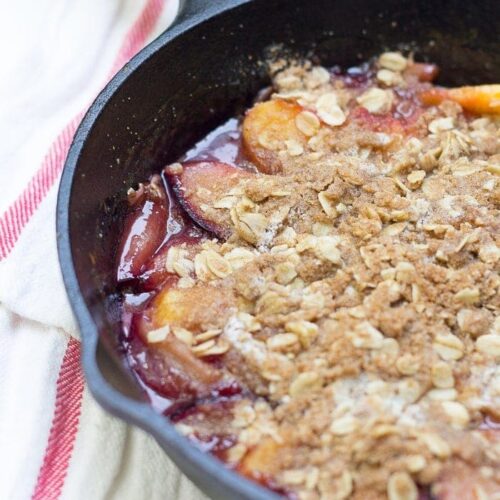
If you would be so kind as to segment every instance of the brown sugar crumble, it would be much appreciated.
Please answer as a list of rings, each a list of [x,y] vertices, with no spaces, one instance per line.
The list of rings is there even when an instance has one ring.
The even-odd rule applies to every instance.
[[[477,112],[451,93],[430,104],[424,98],[436,88],[423,77],[422,66],[396,52],[387,52],[374,61],[364,77],[356,80],[309,63],[275,65],[271,98],[252,107],[241,122],[244,166],[211,161],[180,162],[166,167],[165,175],[182,207],[201,228],[195,238],[171,240],[160,264],[166,277],[141,313],[141,352],[160,363],[166,373],[173,363],[181,373],[181,400],[205,400],[203,412],[179,413],[174,420],[182,433],[204,443],[212,435],[231,436],[231,443],[218,455],[245,476],[275,485],[298,500],[365,499],[416,500],[425,490],[437,498],[500,499],[500,209],[500,117],[492,104],[492,113]],[[239,386],[236,396],[226,398],[222,417],[205,401],[215,388],[233,383]],[[161,393],[167,385],[152,384],[143,367],[138,374]]]

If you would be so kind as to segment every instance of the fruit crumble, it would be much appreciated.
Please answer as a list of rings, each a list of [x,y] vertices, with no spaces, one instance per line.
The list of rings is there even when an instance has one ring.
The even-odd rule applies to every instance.
[[[128,193],[129,211],[118,252],[117,279],[123,298],[123,344],[131,368],[157,410],[169,417],[180,432],[242,474],[287,497],[299,499],[500,499],[500,216],[500,84],[450,89],[433,85],[438,67],[414,61],[397,52],[387,52],[369,63],[347,70],[320,67],[309,62],[274,62],[271,66],[272,88],[240,118],[229,120],[176,162]]]

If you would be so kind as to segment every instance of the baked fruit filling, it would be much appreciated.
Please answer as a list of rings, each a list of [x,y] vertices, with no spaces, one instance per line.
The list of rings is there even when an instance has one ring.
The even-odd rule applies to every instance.
[[[302,499],[500,499],[500,263],[500,84],[449,89],[433,85],[438,68],[389,51],[370,63],[344,71],[302,63],[273,62],[270,97],[213,132],[184,157],[128,193],[130,208],[118,254],[117,279],[123,295],[123,342],[130,365],[157,410],[168,416],[182,433],[244,475],[287,497]]]

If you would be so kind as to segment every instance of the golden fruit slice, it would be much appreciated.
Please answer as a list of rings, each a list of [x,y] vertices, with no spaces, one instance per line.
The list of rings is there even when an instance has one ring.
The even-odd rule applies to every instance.
[[[271,438],[264,439],[247,453],[240,464],[240,471],[244,474],[251,477],[257,477],[261,474],[271,474],[273,470],[273,463],[276,457],[279,447],[279,445]]]
[[[221,371],[200,359],[195,350],[179,333],[190,335],[220,327],[225,323],[233,305],[233,296],[225,289],[201,284],[191,288],[183,289],[166,286],[155,299],[146,314],[147,320],[143,319],[138,328],[138,332],[147,347],[148,364],[149,368],[144,375],[148,383],[170,397],[206,396],[221,377]]]
[[[307,137],[296,126],[296,117],[304,110],[300,105],[282,100],[272,100],[257,104],[248,111],[243,122],[243,146],[248,157],[257,167],[259,171],[269,174],[279,173],[282,169],[282,165],[278,155],[278,150],[287,148],[285,141],[291,141],[287,143],[297,148],[305,144]]]
[[[170,371],[182,376],[189,381],[190,386],[194,388],[198,394],[204,394],[208,393],[210,385],[218,381],[221,377],[221,372],[212,366],[198,359],[187,344],[180,340],[174,334],[170,333],[160,342],[155,342],[153,345],[157,352],[161,354],[168,370],[163,376],[167,376]]]
[[[444,88],[433,88],[425,91],[420,94],[420,98],[425,105],[437,105],[446,100],[451,100],[460,104],[465,110],[479,114],[500,114],[500,84],[490,84],[492,85],[468,86],[448,89]]]
[[[195,333],[223,326],[231,313],[231,309],[234,305],[234,298],[229,288],[217,287],[202,283],[190,288],[166,288],[158,295],[153,304],[152,321],[154,328],[160,328],[165,325],[182,327]]]

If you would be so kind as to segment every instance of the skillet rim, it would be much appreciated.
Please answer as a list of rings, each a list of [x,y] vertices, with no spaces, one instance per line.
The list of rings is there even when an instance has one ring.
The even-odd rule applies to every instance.
[[[86,113],[75,134],[64,165],[58,190],[56,213],[56,230],[58,257],[66,291],[81,334],[82,348],[81,363],[90,392],[98,403],[107,411],[128,423],[132,423],[153,436],[169,457],[202,491],[210,496],[221,494],[230,499],[237,495],[241,499],[269,500],[282,498],[276,494],[226,467],[223,463],[208,453],[201,451],[177,431],[167,418],[155,412],[149,403],[135,401],[116,390],[106,381],[98,365],[97,350],[99,339],[98,328],[84,300],[74,267],[69,220],[73,181],[77,172],[79,160],[88,138],[105,107],[131,75],[143,64],[170,42],[204,22],[250,1],[248,0],[221,0],[208,2],[204,0],[180,0],[179,13],[174,25],[145,47],[122,68],[101,91]]]

